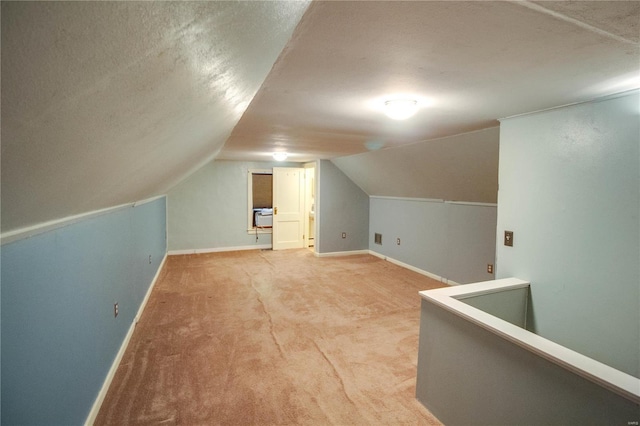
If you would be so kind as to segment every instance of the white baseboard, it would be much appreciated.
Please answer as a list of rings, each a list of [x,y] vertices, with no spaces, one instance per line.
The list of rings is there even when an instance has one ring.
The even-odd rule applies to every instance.
[[[172,250],[168,251],[168,255],[174,255],[197,254],[212,253],[217,252],[240,251],[248,250],[265,249],[271,249],[273,245],[269,244],[263,244],[259,245],[244,246],[228,247],[209,248],[201,249]]]
[[[151,293],[159,277],[167,258],[167,254],[165,254],[151,283],[133,321],[130,326],[118,352],[109,370],[99,393],[85,422],[85,426],[89,426],[93,425],[109,388],[135,329],[136,325],[139,321],[141,315],[145,308]]]
[[[138,323],[143,312],[154,287],[160,275],[166,261],[168,254],[165,254],[152,281],[152,282],[147,291],[144,298],[134,319],[134,323],[136,324]]]
[[[273,246],[269,245],[264,245],[203,249],[180,250],[170,251],[165,255],[152,281],[133,321],[112,364],[99,393],[85,422],[85,426],[90,426],[94,423],[109,388],[135,329],[136,325],[139,321],[153,289],[159,277],[167,258],[170,255],[193,254],[259,249],[269,249]],[[314,252],[315,256],[320,257],[333,257],[355,255],[370,254],[399,266],[413,271],[450,285],[460,285],[452,280],[448,280],[440,276],[386,256],[371,250],[355,250],[349,251],[322,253]]]
[[[330,252],[326,253],[322,253],[314,252],[315,256],[318,257],[335,257],[342,256],[357,255],[368,254],[371,252],[368,250],[354,250],[352,251]]]
[[[369,250],[369,253],[374,256],[378,257],[389,262],[428,277],[449,285],[461,285],[453,280],[450,280],[438,275],[421,269],[400,261],[386,256],[371,250]]]

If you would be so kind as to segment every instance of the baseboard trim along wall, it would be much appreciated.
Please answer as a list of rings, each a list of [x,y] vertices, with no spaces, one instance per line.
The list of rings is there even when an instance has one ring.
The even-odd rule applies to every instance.
[[[409,201],[423,202],[442,203],[447,202],[443,199],[418,198],[404,197],[384,196],[370,195],[369,198],[392,200]]]
[[[130,326],[119,350],[110,368],[100,391],[85,422],[85,426],[89,426],[93,425],[109,388],[129,343],[136,326],[145,308],[152,291],[162,271],[168,255],[166,253],[149,287],[134,319]]]
[[[261,245],[240,246],[232,247],[222,247],[214,248],[196,249],[176,250],[172,250],[168,251],[168,255],[200,254],[209,253],[219,252],[240,251],[248,250],[265,249],[271,249],[273,245],[269,244],[263,244]]]
[[[436,280],[449,285],[461,285],[459,283],[429,272],[392,258],[386,256],[371,250],[365,250],[359,250],[335,252],[321,253],[314,252],[316,257],[333,257],[355,255],[369,254],[390,262],[396,265]]]
[[[372,255],[387,261],[394,264],[426,276],[433,279],[449,285],[460,285],[460,283],[454,281],[421,269],[400,261],[386,256],[371,250],[367,251]]]
[[[169,255],[165,254],[155,275],[150,286],[149,287],[142,302],[134,319],[134,324],[138,323],[145,308],[149,298],[156,283],[161,273],[165,263],[168,256]]]
[[[347,251],[333,252],[322,253],[314,252],[315,256],[318,257],[336,257],[343,256],[356,255],[369,254],[369,250],[355,250],[351,251]]]
[[[139,321],[154,287],[164,267],[167,257],[171,255],[198,254],[259,249],[272,249],[271,244],[263,245],[217,248],[203,249],[176,250],[170,251],[166,254],[161,262],[159,267],[131,325],[113,362],[100,391],[85,422],[85,426],[90,426],[94,423],[109,388],[135,329],[136,325]],[[444,283],[451,285],[460,285],[452,280],[448,280],[435,274],[420,269],[370,250],[356,250],[349,251],[322,253],[314,252],[315,256],[320,257],[333,257],[369,254],[390,262],[396,265],[413,271]]]

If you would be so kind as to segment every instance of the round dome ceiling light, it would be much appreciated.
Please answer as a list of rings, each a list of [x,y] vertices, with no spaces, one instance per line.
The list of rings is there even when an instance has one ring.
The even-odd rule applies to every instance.
[[[413,99],[396,99],[394,100],[388,100],[384,103],[385,113],[388,117],[397,120],[403,120],[407,119],[411,117],[417,112],[418,108],[417,101]]]
[[[288,154],[285,152],[274,152],[273,155],[274,160],[279,161],[284,161],[288,158]]]

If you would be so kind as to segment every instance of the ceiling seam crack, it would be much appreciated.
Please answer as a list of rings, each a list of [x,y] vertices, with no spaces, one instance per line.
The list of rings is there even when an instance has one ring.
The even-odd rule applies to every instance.
[[[510,0],[511,3],[520,6],[551,16],[558,19],[575,25],[592,32],[626,44],[631,44],[638,47],[640,44],[634,41],[612,33],[579,20],[546,8],[545,7],[530,1],[526,1]]]

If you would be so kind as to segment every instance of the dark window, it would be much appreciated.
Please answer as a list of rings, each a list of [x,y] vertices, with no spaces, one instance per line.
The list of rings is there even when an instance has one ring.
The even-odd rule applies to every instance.
[[[272,174],[260,174],[252,173],[252,187],[253,205],[253,209],[272,208],[272,200],[273,196],[272,187]]]

